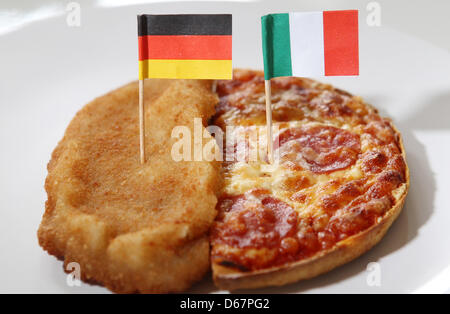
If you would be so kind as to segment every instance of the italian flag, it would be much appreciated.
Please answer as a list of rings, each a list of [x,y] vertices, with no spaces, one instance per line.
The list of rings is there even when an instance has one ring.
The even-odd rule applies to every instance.
[[[358,23],[358,10],[345,10],[340,11],[306,12],[279,14],[270,14],[262,17],[262,35],[265,79],[281,76],[297,76],[301,77],[312,76],[359,75]]]

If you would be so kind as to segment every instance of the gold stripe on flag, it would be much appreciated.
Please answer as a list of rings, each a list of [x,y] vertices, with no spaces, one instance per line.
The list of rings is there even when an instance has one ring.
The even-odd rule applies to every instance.
[[[141,80],[147,78],[198,79],[232,79],[232,60],[184,60],[162,59],[150,59],[139,61],[139,79]]]

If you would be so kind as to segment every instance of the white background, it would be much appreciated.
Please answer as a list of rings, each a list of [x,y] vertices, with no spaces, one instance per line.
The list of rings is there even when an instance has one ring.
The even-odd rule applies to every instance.
[[[68,287],[61,263],[46,254],[37,244],[36,232],[43,212],[46,196],[43,186],[46,174],[46,165],[54,148],[72,117],[85,103],[110,90],[137,78],[137,54],[136,13],[233,13],[233,62],[235,67],[262,68],[262,60],[259,17],[272,12],[360,9],[360,45],[361,73],[360,77],[326,78],[327,81],[361,96],[380,109],[383,114],[392,117],[404,136],[412,182],[404,211],[380,244],[357,260],[316,279],[279,288],[264,289],[257,292],[290,292],[335,293],[360,292],[364,293],[409,292],[450,292],[450,210],[448,205],[450,166],[450,39],[449,1],[414,1],[398,0],[380,1],[382,27],[369,27],[365,22],[367,15],[366,6],[370,1],[289,1],[167,2],[157,1],[147,4],[137,1],[106,0],[81,1],[81,27],[68,27],[66,21],[66,1],[3,1],[0,5],[0,244],[2,255],[0,262],[0,292],[87,293],[108,292],[103,288],[84,284],[80,287]],[[366,266],[371,262],[379,262],[381,269],[381,287],[368,286]],[[193,287],[192,292],[217,292],[209,279]],[[124,2],[138,4],[124,7]]]

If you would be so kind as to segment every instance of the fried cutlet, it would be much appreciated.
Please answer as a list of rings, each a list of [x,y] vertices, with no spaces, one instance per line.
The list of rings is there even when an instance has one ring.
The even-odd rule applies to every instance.
[[[101,284],[117,293],[160,293],[182,291],[201,278],[209,269],[209,245],[207,233],[216,215],[217,192],[220,187],[220,165],[214,162],[200,161],[174,161],[171,155],[171,148],[176,139],[171,138],[172,129],[176,126],[187,126],[192,131],[194,118],[201,118],[204,125],[214,112],[217,96],[210,92],[211,84],[207,81],[183,80],[147,80],[145,88],[147,162],[141,166],[139,157],[138,82],[133,82],[87,104],[73,119],[52,155],[45,184],[48,197],[44,216],[38,231],[39,243],[48,253],[64,260],[64,266],[72,262],[80,263],[82,280]]]

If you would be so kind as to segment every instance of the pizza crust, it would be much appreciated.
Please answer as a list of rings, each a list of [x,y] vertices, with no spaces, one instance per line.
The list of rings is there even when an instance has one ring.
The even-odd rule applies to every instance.
[[[369,250],[381,240],[402,210],[409,187],[410,178],[408,165],[406,163],[405,174],[405,183],[401,184],[393,193],[396,197],[396,201],[390,210],[385,213],[381,220],[367,229],[346,239],[336,243],[332,248],[322,251],[311,257],[300,261],[272,268],[248,272],[239,272],[234,268],[212,263],[214,283],[220,288],[229,290],[258,288],[272,286],[279,286],[318,276],[346,263],[360,256]],[[391,122],[390,124],[399,140],[399,144],[403,158],[406,162],[406,156],[402,138],[400,133]]]

